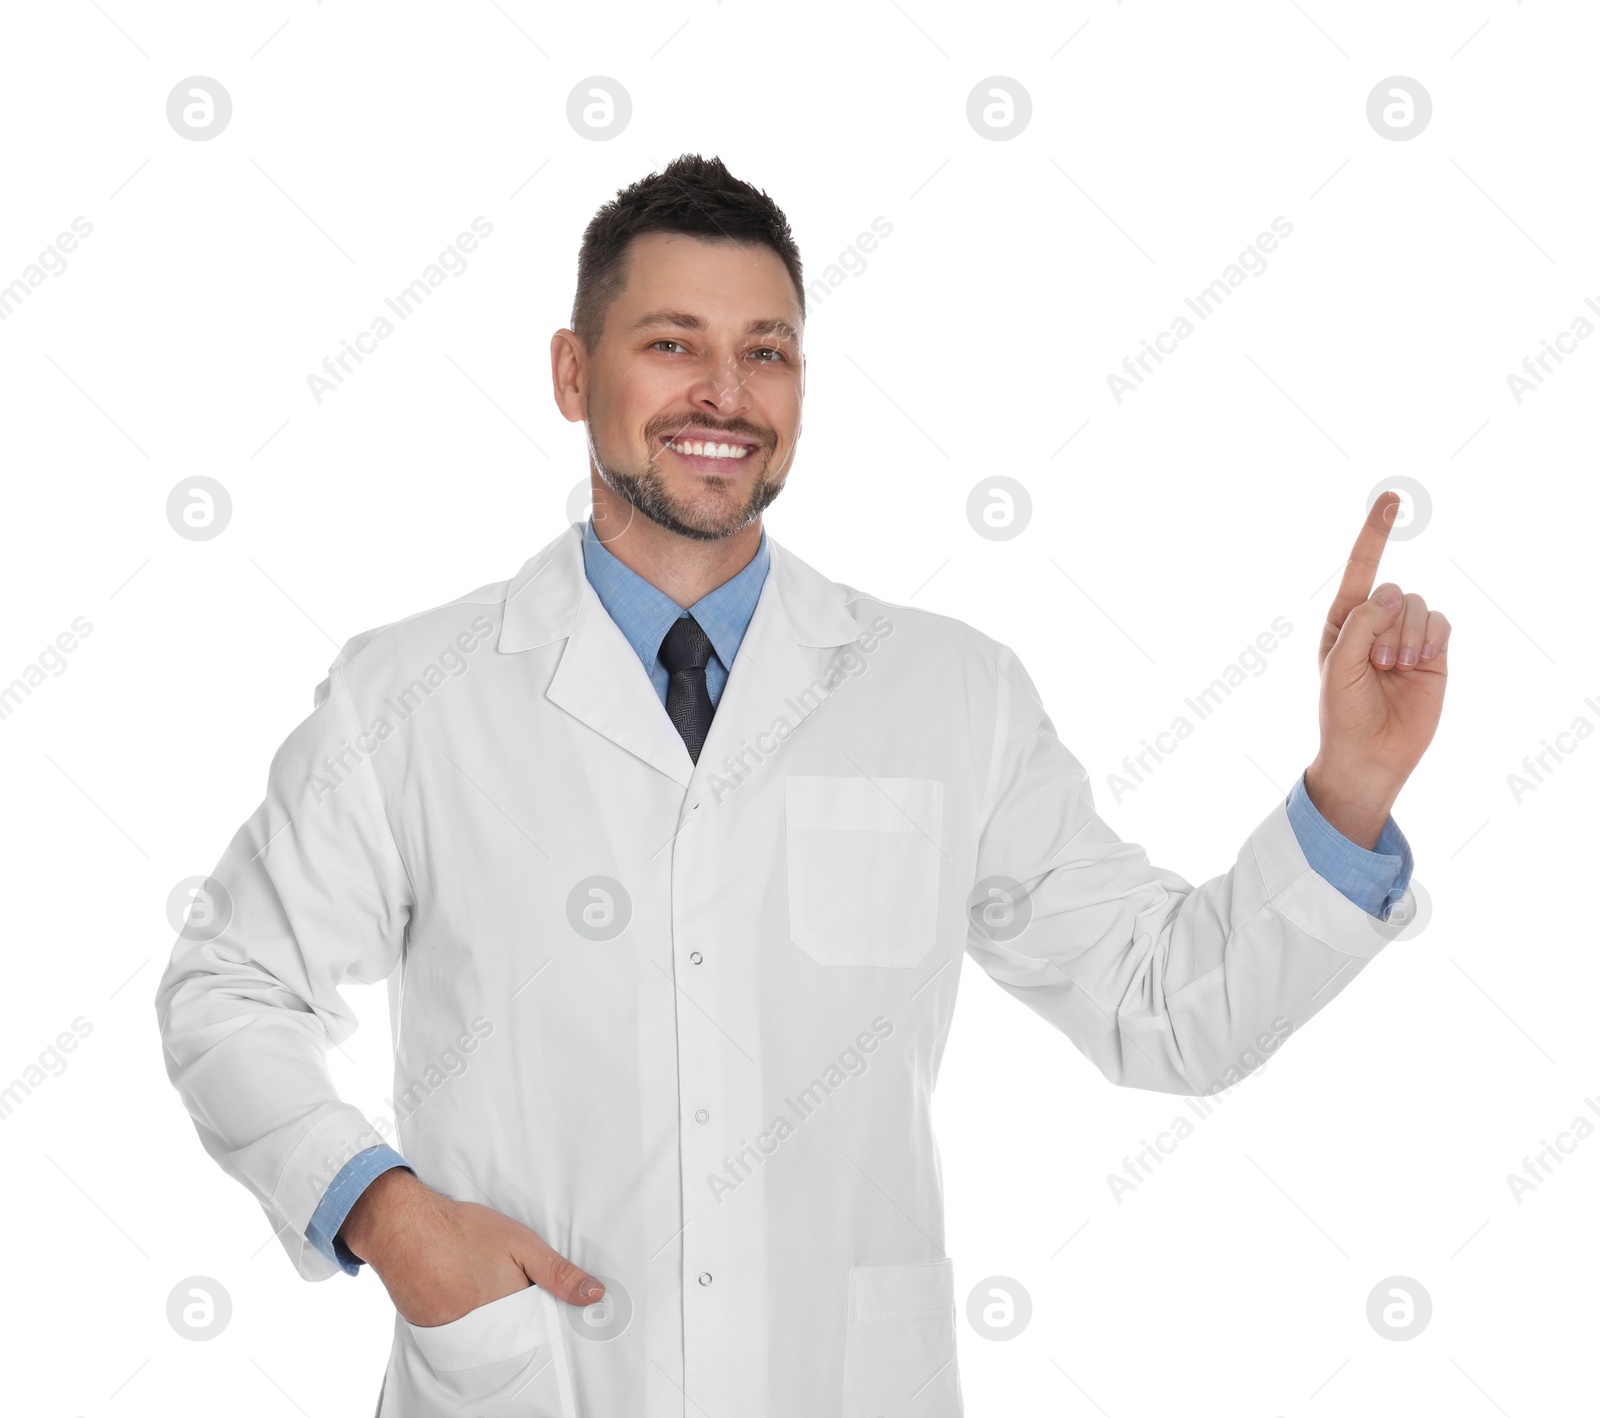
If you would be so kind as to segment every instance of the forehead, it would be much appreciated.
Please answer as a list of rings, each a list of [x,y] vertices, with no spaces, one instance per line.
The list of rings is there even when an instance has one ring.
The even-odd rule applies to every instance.
[[[675,233],[655,232],[633,238],[628,248],[626,285],[613,304],[619,330],[631,328],[641,316],[657,312],[677,312],[696,316],[712,326],[735,325],[743,329],[752,321],[780,323],[797,335],[803,324],[794,285],[781,258],[770,247],[725,241],[710,241]]]

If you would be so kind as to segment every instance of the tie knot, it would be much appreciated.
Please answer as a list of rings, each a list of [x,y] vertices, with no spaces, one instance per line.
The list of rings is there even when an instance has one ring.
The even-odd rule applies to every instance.
[[[712,653],[711,642],[703,629],[691,615],[684,615],[677,619],[663,638],[659,651],[659,658],[671,675],[687,669],[704,669]]]

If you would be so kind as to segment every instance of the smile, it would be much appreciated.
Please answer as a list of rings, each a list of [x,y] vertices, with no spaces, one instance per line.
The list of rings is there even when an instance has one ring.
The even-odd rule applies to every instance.
[[[754,445],[738,442],[701,440],[678,438],[664,441],[665,446],[681,456],[711,459],[742,459],[754,450]]]

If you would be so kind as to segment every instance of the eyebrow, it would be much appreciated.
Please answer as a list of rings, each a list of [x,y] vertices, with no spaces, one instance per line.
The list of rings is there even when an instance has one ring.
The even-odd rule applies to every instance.
[[[702,331],[708,328],[705,320],[692,313],[665,309],[651,312],[641,317],[632,327],[632,334],[654,328],[678,328]],[[778,335],[798,344],[799,337],[795,330],[787,321],[777,318],[751,320],[744,329],[747,335]]]

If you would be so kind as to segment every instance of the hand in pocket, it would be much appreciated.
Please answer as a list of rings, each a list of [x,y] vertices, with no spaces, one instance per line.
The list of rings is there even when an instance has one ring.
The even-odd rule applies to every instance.
[[[482,1306],[536,1283],[562,1302],[585,1307],[604,1296],[602,1284],[558,1253],[530,1228],[486,1206],[455,1200],[433,1190],[403,1168],[394,1168],[375,1179],[352,1209],[339,1233],[347,1246],[379,1275],[399,1315],[410,1324],[432,1327],[449,1323]]]

